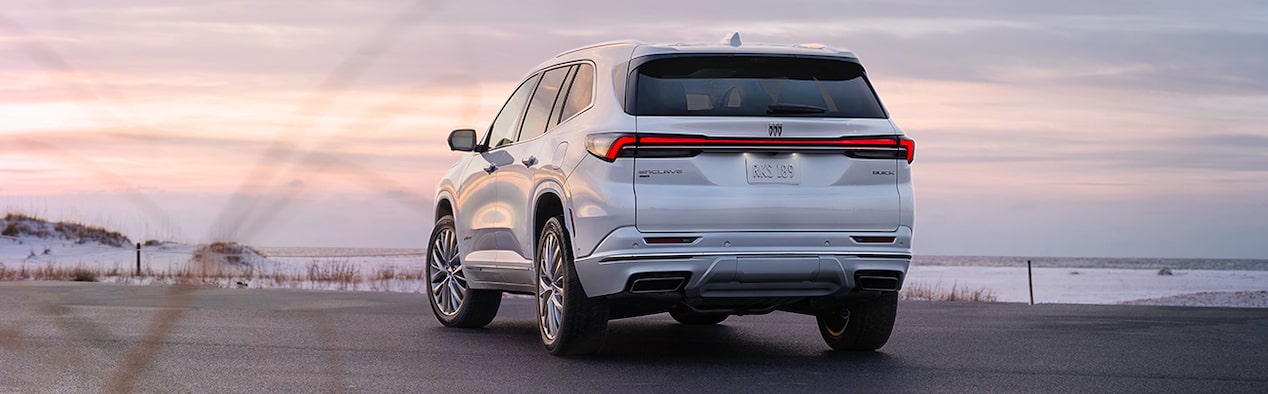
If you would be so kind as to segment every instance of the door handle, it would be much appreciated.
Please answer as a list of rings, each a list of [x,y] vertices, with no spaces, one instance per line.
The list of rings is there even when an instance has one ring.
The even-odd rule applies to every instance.
[[[531,167],[537,163],[537,159],[533,156],[531,156],[527,158],[522,160],[522,163],[527,167]]]
[[[498,168],[496,164],[494,164],[490,163],[488,166],[483,169],[485,172],[490,174],[497,170]]]

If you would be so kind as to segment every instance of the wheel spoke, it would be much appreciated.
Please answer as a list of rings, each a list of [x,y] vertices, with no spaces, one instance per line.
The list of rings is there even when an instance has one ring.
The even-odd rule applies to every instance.
[[[443,286],[446,280],[442,278],[443,279],[436,280],[431,283],[432,294],[435,296],[440,296],[440,291]]]
[[[551,302],[552,307],[557,310],[562,310],[563,308],[562,296],[558,293],[556,293],[554,297],[552,297]]]
[[[547,292],[541,294],[538,298],[538,306],[540,311],[544,314],[549,309],[550,305],[550,299],[554,296]]]
[[[454,301],[455,306],[460,305],[464,298],[463,294],[464,290],[455,280],[451,280],[449,286],[449,290],[451,293],[451,297]]]
[[[564,277],[564,272],[563,272],[565,265],[563,261],[563,254],[556,248],[555,259],[555,263],[551,265],[555,272],[552,275],[554,282],[561,285]]]
[[[449,291],[449,295],[448,295],[450,306],[450,313],[456,313],[460,305],[460,300],[454,287],[454,284],[452,278],[449,279],[447,287]]]
[[[559,325],[557,317],[553,309],[547,309],[547,331],[549,336],[554,336]]]
[[[547,338],[554,338],[558,324],[554,319],[554,315],[552,312],[552,306],[549,300],[553,298],[553,294],[549,290],[545,290],[539,298],[538,303],[539,324]]]
[[[441,298],[440,308],[443,313],[450,313],[451,309],[451,299],[449,291],[447,291],[448,279],[447,277],[437,288],[437,293]]]
[[[557,333],[560,326],[561,320],[561,309],[554,307],[550,308],[551,324],[551,333]]]
[[[542,306],[546,306],[545,301],[549,299],[551,296],[549,292],[549,289],[540,288],[537,296],[538,303]]]
[[[564,276],[562,272],[558,272],[553,276],[553,280],[552,283],[557,287],[563,288],[562,287],[562,286],[564,282]]]
[[[429,265],[430,266],[437,269],[442,270],[445,268],[443,264],[447,263],[446,259],[442,258],[442,253],[440,249],[439,241],[433,248]]]
[[[451,262],[452,258],[455,254],[452,250],[453,242],[453,233],[450,231],[445,231],[442,235],[443,248],[442,249],[442,256],[446,262]]]
[[[555,310],[548,305],[546,309],[544,310],[545,330],[549,336],[554,336],[559,325],[556,313],[555,315]]]
[[[451,276],[451,282],[455,289],[459,291],[460,295],[465,295],[467,288],[465,282],[460,281],[457,277]],[[458,299],[461,300],[461,297]]]
[[[553,235],[547,235],[545,241],[544,254],[541,259],[543,265],[541,271],[541,275],[545,282],[553,282],[555,277],[554,272],[555,257],[553,253],[553,249],[549,246],[553,243],[554,238]]]

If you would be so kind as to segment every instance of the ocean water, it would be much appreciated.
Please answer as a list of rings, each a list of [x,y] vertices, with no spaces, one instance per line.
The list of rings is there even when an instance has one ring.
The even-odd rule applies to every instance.
[[[1268,271],[1268,259],[1196,259],[1174,258],[1100,258],[1078,257],[1032,257],[968,256],[944,256],[918,255],[913,257],[913,266],[967,266],[990,267],[1025,267],[1028,260],[1036,267],[1063,268],[1098,268],[1159,270],[1165,268],[1176,270],[1229,270]],[[297,247],[256,247],[260,252],[270,257],[283,258],[346,259],[352,262],[371,259],[388,258],[405,260],[425,257],[426,249],[363,248]]]
[[[325,247],[253,247],[258,251],[268,257],[303,258],[344,258],[353,259],[360,258],[393,257],[407,258],[412,257],[423,258],[426,254],[426,249],[375,248],[347,248]]]
[[[1173,270],[1227,270],[1268,271],[1268,259],[1207,259],[1185,258],[1100,258],[1078,257],[1009,257],[987,256],[936,256],[918,255],[913,257],[912,264],[920,266],[972,266],[995,267],[1025,267],[1030,260],[1033,267],[1139,269],[1159,270],[1165,268]]]

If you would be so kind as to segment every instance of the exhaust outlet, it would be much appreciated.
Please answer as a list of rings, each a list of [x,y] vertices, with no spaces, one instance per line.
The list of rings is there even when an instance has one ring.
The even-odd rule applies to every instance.
[[[855,273],[855,288],[859,290],[880,291],[898,291],[901,287],[901,272],[891,271],[860,271]]]
[[[671,292],[679,290],[685,281],[685,277],[647,277],[633,280],[630,286],[630,293],[637,294],[652,293]]]
[[[897,278],[887,277],[865,276],[860,276],[858,279],[858,288],[865,290],[892,291],[898,291],[898,282]]]

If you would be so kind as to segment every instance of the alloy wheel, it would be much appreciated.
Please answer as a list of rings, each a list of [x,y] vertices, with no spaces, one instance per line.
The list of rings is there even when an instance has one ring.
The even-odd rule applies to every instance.
[[[443,315],[450,316],[456,315],[461,308],[468,289],[463,267],[458,256],[458,248],[454,230],[450,228],[446,228],[440,231],[432,245],[432,250],[429,256],[429,274],[432,300]]]
[[[563,303],[565,289],[563,268],[565,267],[564,256],[558,236],[552,232],[545,232],[543,241],[544,245],[538,268],[538,313],[541,330],[547,341],[552,341],[558,336],[564,308]]]

